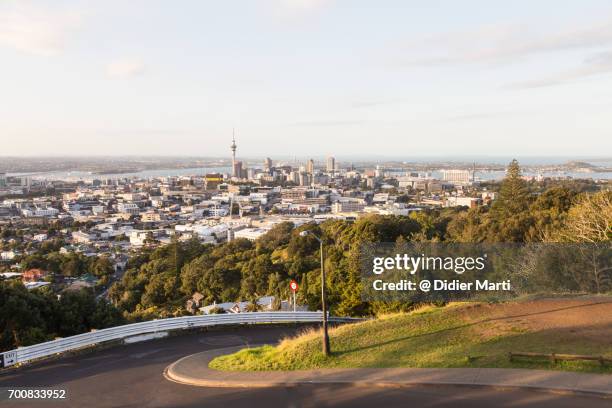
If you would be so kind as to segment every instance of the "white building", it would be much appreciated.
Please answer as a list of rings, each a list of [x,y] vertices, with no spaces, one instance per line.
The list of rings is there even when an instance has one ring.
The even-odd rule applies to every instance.
[[[214,217],[223,217],[228,215],[229,214],[229,210],[228,208],[218,207],[212,207],[214,208],[209,208],[208,211],[209,216]]]
[[[372,201],[375,204],[386,204],[389,200],[389,194],[387,193],[376,193],[378,194],[374,194]]]
[[[102,214],[106,211],[105,210],[104,206],[100,205],[95,205],[97,206],[92,206],[91,209],[92,213],[96,215]]]
[[[132,230],[130,234],[130,244],[134,246],[141,246],[145,245],[145,241],[150,235],[153,239],[160,240],[166,236],[166,231],[162,229],[155,230]]]
[[[175,231],[183,233],[191,233],[197,236],[201,240],[208,242],[214,242],[216,237],[220,239],[226,236],[229,228],[227,224],[221,223],[223,224],[211,225],[201,224],[197,224],[175,225]]]
[[[495,200],[497,197],[498,193],[496,192],[489,191],[485,191],[481,193],[481,198],[484,200]]]
[[[234,237],[235,239],[242,238],[249,239],[247,240],[253,241],[257,239],[262,236],[270,230],[266,228],[247,228],[234,232]]]
[[[16,253],[15,252],[11,250],[12,251],[4,251],[0,252],[0,259],[3,260],[12,260],[16,257]]]
[[[96,236],[83,231],[76,231],[71,234],[73,242],[78,243],[83,243],[85,244],[90,243],[95,240],[96,240]]]
[[[364,212],[370,214],[388,215],[403,216],[407,216],[411,213],[421,211],[421,208],[412,208],[403,206],[393,205],[388,205],[384,206],[369,206],[364,208]]]
[[[39,217],[53,217],[60,213],[58,209],[50,207],[48,208],[26,209],[22,209],[22,215],[25,217],[30,217],[34,216]]]
[[[249,197],[249,201],[254,202],[258,202],[262,204],[262,205],[266,205],[268,202],[268,193],[250,193]]]
[[[32,237],[33,242],[34,241],[41,242],[47,240],[48,236],[47,234],[43,233],[39,234],[37,234]]]
[[[442,170],[442,180],[447,181],[453,183],[459,183],[466,184],[472,182],[472,172],[469,170],[452,169],[448,170]]]
[[[335,202],[331,206],[332,213],[355,212],[361,212],[365,208],[365,204],[364,200],[360,199],[350,199],[344,198],[340,200]]]
[[[133,215],[137,215],[141,212],[137,204],[131,203],[119,203],[117,206],[118,212]]]
[[[480,198],[467,197],[463,197],[451,196],[446,199],[444,205],[445,207],[466,206],[472,208],[477,206],[481,202]]]

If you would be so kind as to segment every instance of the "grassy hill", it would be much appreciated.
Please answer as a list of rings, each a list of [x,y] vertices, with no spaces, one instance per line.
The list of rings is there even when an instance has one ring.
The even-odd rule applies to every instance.
[[[321,331],[312,329],[296,337],[283,340],[277,347],[267,346],[245,349],[231,355],[218,357],[209,364],[211,368],[223,370],[286,370],[347,367],[476,367],[541,368],[612,373],[612,366],[602,367],[596,362],[559,362],[554,364],[546,360],[536,361],[508,361],[507,352],[528,352],[580,354],[612,357],[612,297],[592,297],[588,298],[534,300],[502,304],[458,303],[443,307],[425,307],[411,313],[387,315],[377,319],[333,328],[330,332],[332,356],[326,359],[321,352]]]

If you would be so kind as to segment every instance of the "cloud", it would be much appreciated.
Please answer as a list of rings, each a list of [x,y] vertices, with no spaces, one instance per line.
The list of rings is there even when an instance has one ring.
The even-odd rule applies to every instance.
[[[397,98],[396,99],[391,98],[387,99],[383,99],[363,100],[356,100],[349,105],[353,108],[366,108],[382,106],[390,105],[401,104],[406,102],[406,100]]]
[[[292,19],[312,15],[319,12],[330,4],[333,0],[271,0],[270,4],[272,12],[276,17],[283,19]]]
[[[291,123],[287,126],[304,127],[325,127],[346,126],[359,125],[368,122],[367,120],[314,120],[310,121],[306,121]]]
[[[586,26],[574,28],[567,28],[553,32],[544,33],[535,31],[526,25],[516,24],[501,24],[484,26],[472,31],[449,33],[428,38],[408,45],[408,52],[422,56],[408,59],[408,63],[412,65],[443,65],[465,63],[481,63],[520,58],[535,54],[592,48],[612,45],[612,20],[608,20]]]
[[[527,89],[559,85],[573,82],[590,77],[603,75],[612,73],[612,51],[597,54],[594,56],[586,59],[580,67],[557,74],[549,77],[515,83],[505,87],[511,89]]]
[[[54,56],[59,54],[65,46],[65,42],[72,32],[80,27],[82,22],[82,16],[78,13],[70,11],[52,11],[38,7],[24,1],[5,1],[0,4],[0,46],[12,48],[30,54],[44,56]]]
[[[107,65],[106,69],[107,77],[115,79],[122,79],[134,77],[143,74],[145,71],[145,64],[138,58],[126,58],[128,59],[123,59],[112,62]]]
[[[522,113],[516,112],[510,112],[507,111],[503,112],[487,112],[469,113],[452,116],[445,118],[445,121],[451,121],[449,122],[460,121],[483,120],[502,118],[512,116],[520,115]]]

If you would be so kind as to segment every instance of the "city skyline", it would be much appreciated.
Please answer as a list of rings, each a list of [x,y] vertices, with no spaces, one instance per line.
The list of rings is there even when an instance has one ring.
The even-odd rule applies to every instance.
[[[4,74],[0,79],[5,102],[0,113],[0,138],[3,156],[83,156],[94,155],[226,157],[233,127],[244,157],[295,157],[449,157],[526,156],[601,157],[612,150],[612,124],[607,118],[612,102],[612,6],[606,1],[563,2],[542,1],[535,4],[524,1],[501,5],[475,0],[462,3],[443,1],[427,3],[387,1],[384,8],[365,1],[346,2],[327,0],[270,0],[264,1],[211,3],[187,2],[180,9],[163,2],[146,2],[5,1],[0,6],[0,61]],[[479,13],[461,13],[466,7]]]

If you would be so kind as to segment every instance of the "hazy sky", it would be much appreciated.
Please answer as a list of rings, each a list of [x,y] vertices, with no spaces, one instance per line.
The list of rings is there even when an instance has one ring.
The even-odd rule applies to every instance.
[[[426,155],[612,155],[612,3],[608,0],[530,0],[526,1],[456,0],[216,0],[149,0],[49,1],[0,0],[0,155],[157,154],[228,155],[232,129],[236,127],[239,156],[374,154],[411,157]]]

